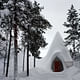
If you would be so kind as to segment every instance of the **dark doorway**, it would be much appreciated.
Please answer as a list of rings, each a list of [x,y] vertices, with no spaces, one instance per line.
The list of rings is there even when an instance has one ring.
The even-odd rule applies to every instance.
[[[52,68],[53,72],[59,72],[63,71],[63,65],[61,61],[58,57],[56,57],[53,62],[52,64]]]

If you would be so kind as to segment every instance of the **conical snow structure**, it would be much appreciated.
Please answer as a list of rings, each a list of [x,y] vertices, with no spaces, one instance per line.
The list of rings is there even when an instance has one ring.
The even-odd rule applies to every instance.
[[[64,43],[62,38],[59,32],[57,32],[55,36],[50,48],[47,54],[47,55],[38,62],[38,67],[42,68],[48,71],[55,71],[58,72],[59,70],[57,68],[62,68],[63,67],[63,70],[62,71],[65,70],[67,68],[73,65],[73,61],[70,55],[70,53],[69,53],[68,49],[64,46]],[[59,65],[62,67],[58,67]],[[52,68],[54,68],[54,70]],[[62,64],[60,65],[60,64]],[[59,62],[58,62],[59,61]],[[62,65],[62,66],[61,65]]]

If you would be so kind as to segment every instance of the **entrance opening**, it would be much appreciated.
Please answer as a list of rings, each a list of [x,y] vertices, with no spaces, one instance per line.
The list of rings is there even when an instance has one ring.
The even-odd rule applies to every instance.
[[[56,57],[53,62],[52,64],[52,68],[53,72],[59,72],[63,71],[63,65],[61,60],[57,57]]]

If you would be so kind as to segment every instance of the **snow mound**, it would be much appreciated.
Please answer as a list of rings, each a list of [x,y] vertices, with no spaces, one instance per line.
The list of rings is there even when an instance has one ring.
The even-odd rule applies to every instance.
[[[42,68],[48,71],[52,71],[51,68],[53,61],[56,57],[57,56],[62,62],[65,70],[66,66],[72,66],[72,63],[73,61],[68,50],[64,45],[63,39],[62,38],[59,32],[57,32],[54,39],[48,52],[46,56],[39,61],[38,60],[37,67]]]

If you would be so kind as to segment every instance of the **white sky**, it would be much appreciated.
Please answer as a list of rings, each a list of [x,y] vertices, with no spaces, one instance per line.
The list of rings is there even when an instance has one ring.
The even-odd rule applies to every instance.
[[[48,20],[53,26],[54,27],[50,30],[47,30],[49,31],[45,34],[47,35],[45,36],[47,41],[49,45],[44,49],[42,49],[42,56],[44,56],[47,52],[53,39],[55,35],[56,31],[59,31],[61,35],[63,38],[63,40],[66,34],[64,34],[65,29],[63,25],[64,21],[65,23],[66,21],[68,9],[70,9],[72,3],[73,4],[75,9],[77,9],[80,13],[79,8],[80,10],[80,0],[36,0],[39,4],[40,3],[41,6],[44,6],[44,8],[42,12],[42,14],[47,20],[48,18]],[[33,1],[34,1],[34,0],[30,0]]]

